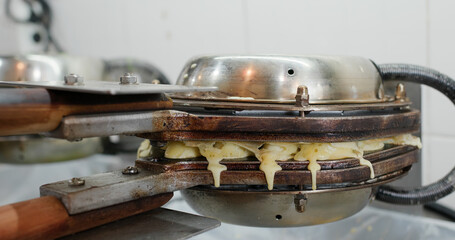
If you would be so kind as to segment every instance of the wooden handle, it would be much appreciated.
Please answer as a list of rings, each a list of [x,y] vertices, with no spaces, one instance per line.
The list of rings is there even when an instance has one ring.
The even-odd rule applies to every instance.
[[[94,227],[157,208],[163,205],[172,198],[173,193],[167,193],[149,197],[143,198],[128,202],[75,215],[69,215],[63,205],[57,198],[50,196],[43,197],[0,207],[0,239],[4,240],[21,239],[53,239],[89,229]]]
[[[20,89],[4,88],[0,90],[0,136],[28,134],[32,134],[51,131],[57,128],[64,116],[76,114],[85,114],[109,112],[117,112],[147,110],[164,109],[172,108],[172,101],[162,94],[136,95],[120,95],[116,96],[46,90],[41,88],[31,89],[18,88]]]

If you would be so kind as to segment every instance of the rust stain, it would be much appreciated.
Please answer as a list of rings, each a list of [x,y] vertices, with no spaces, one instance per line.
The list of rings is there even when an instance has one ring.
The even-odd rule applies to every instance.
[[[150,195],[148,191],[146,191],[139,189],[136,189],[132,190],[130,194],[133,199],[137,199],[148,196]]]
[[[167,179],[177,179],[181,183],[188,181],[196,183],[199,185],[212,184],[213,178],[211,172],[207,170],[207,161],[196,159],[193,161],[185,159],[181,161],[175,160],[160,159],[159,161],[137,160],[136,165],[149,170],[158,169],[162,169],[164,164],[170,170],[165,173]],[[366,166],[360,166],[358,159],[339,159],[341,160],[324,161],[320,161],[322,169],[317,176],[317,180],[319,184],[349,183],[362,182],[370,179],[370,169]],[[394,172],[399,171],[412,165],[417,159],[418,151],[415,147],[407,146],[397,146],[392,148],[365,155],[365,159],[371,159],[377,178],[383,178]],[[221,182],[224,184],[237,184],[258,185],[265,184],[264,172],[259,171],[259,161],[227,161],[222,163],[227,166],[228,171],[223,171],[221,175]],[[307,162],[284,161],[279,163],[283,170],[276,173],[275,178],[275,184],[293,185],[300,184],[311,184],[311,174],[306,168]]]
[[[370,116],[360,116],[322,117],[255,117],[195,114],[171,110],[157,112],[153,119],[153,132],[137,134],[139,137],[162,141],[197,140],[230,140],[269,141],[297,141],[320,142],[356,141],[374,138],[387,137],[400,134],[416,132],[420,127],[420,113],[415,110],[384,115]]]

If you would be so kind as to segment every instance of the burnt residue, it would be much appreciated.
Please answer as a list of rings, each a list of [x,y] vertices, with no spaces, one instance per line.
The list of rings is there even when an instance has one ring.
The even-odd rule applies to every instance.
[[[231,140],[238,141],[263,141],[298,142],[338,142],[357,141],[375,138],[389,137],[404,134],[418,132],[420,128],[420,125],[414,125],[416,126],[389,129],[383,130],[359,131],[351,132],[333,132],[311,133],[279,133],[271,132],[267,133],[249,132],[236,132],[214,131],[168,131],[137,134],[137,136],[158,141],[175,141],[194,140],[227,141]]]
[[[398,111],[386,114],[328,117],[271,117],[193,114],[177,111],[158,111],[153,118],[153,132],[137,134],[137,136],[154,140],[164,141],[195,140],[229,140],[264,141],[296,141],[319,142],[334,142],[355,141],[374,138],[387,137],[402,134],[416,132],[420,129],[420,113],[416,110]]]

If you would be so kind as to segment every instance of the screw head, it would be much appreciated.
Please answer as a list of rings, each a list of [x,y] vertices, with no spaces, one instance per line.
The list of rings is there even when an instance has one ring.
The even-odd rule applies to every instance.
[[[123,76],[120,77],[120,84],[136,84],[137,82],[137,76],[133,73],[124,73]]]
[[[68,185],[71,186],[83,186],[85,184],[85,180],[81,178],[75,178],[77,177],[73,178],[68,181]]]
[[[84,83],[84,78],[82,76],[72,73],[65,75],[64,78],[65,85],[83,85]]]
[[[122,170],[122,174],[127,175],[134,175],[139,173],[139,171],[137,167],[133,166],[130,166],[126,167],[126,168]]]
[[[154,79],[154,81],[153,79],[151,83],[154,84],[160,84],[160,80],[156,79]]]

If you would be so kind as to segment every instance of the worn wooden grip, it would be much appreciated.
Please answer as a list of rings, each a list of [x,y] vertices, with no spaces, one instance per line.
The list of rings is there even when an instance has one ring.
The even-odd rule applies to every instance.
[[[46,130],[51,129],[56,125],[58,125],[58,119],[55,117],[59,114],[52,113],[53,109],[51,102],[51,97],[48,91],[44,89],[11,89],[8,88],[4,89],[0,89],[0,136],[31,133],[40,132],[40,130]]]
[[[0,233],[1,239],[29,239],[33,238],[38,239],[43,239],[47,236],[51,236],[55,229],[60,229],[65,228],[66,222],[68,219],[68,215],[64,207],[57,198],[48,196],[8,205],[0,207]]]
[[[157,208],[163,205],[171,199],[173,195],[171,192],[150,197],[143,198],[128,202],[75,215],[69,215],[61,202],[56,197],[48,196],[8,205],[0,206],[0,239],[4,240],[17,239],[53,239],[89,229],[104,224]]]
[[[51,131],[57,128],[64,116],[80,114],[133,111],[161,109],[167,109],[172,107],[172,101],[163,94],[123,95],[115,95],[117,96],[57,91],[53,91],[40,88],[32,89],[20,88],[16,89],[10,88],[2,88],[0,91],[0,136],[28,134],[32,134]]]

